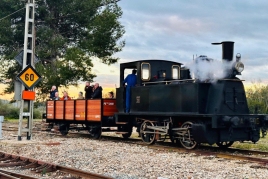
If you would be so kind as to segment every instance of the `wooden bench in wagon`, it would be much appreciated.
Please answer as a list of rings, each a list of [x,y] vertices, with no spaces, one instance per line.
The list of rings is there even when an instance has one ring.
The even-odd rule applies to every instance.
[[[46,122],[52,124],[51,128],[54,124],[59,126],[59,130],[62,135],[67,135],[70,129],[77,129],[78,131],[83,130],[88,130],[92,137],[96,139],[100,137],[102,132],[107,131],[111,131],[111,127],[117,127],[115,121],[114,115],[117,111],[116,104],[116,99],[91,99],[89,100],[73,100],[55,101],[49,100],[46,104]]]

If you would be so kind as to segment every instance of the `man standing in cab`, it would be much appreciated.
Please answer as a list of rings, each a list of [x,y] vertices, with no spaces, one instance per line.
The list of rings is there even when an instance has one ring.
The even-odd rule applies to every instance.
[[[123,82],[123,86],[125,86],[125,83],[127,83],[126,90],[126,111],[124,112],[128,113],[130,112],[131,98],[131,89],[134,85],[135,87],[137,82],[137,78],[136,74],[137,70],[133,69],[132,72],[132,74],[130,74],[125,78]]]

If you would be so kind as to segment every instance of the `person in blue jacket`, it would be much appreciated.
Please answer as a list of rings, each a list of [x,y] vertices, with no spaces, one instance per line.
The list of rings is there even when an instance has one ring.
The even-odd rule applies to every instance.
[[[53,85],[50,91],[50,97],[48,98],[53,99],[55,98],[55,93],[59,91],[57,90],[55,85]]]
[[[125,86],[125,83],[127,83],[126,90],[126,111],[124,112],[128,113],[130,112],[131,96],[131,87],[135,86],[137,82],[137,78],[136,74],[137,70],[133,69],[132,72],[132,74],[130,74],[125,78],[123,82],[123,86]]]

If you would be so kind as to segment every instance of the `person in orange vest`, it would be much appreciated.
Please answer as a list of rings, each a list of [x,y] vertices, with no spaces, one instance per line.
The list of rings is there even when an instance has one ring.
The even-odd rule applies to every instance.
[[[63,97],[59,99],[62,100],[71,100],[71,98],[69,97],[67,92],[65,90],[63,93]]]

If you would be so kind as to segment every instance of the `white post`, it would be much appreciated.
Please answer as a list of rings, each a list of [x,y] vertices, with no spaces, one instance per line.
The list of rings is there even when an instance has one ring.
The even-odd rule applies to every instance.
[[[26,5],[25,26],[24,45],[23,64],[22,69],[25,69],[27,65],[31,64],[34,68],[34,57],[35,39],[34,41],[35,35],[34,19],[35,13],[35,0],[28,0],[28,2]],[[27,103],[22,99],[21,98],[20,114],[19,119],[18,136],[18,140],[21,141],[22,139],[22,132],[27,132],[27,140],[30,140],[32,135],[33,117],[33,102],[31,101],[27,101]],[[24,115],[26,115],[27,119],[27,129],[22,129],[22,123]],[[26,103],[28,107],[28,111],[26,113],[23,111],[25,102]],[[21,91],[21,95],[23,94],[22,93],[25,89],[24,85],[22,83]],[[29,53],[31,55],[31,59],[27,58]]]
[[[4,120],[4,116],[0,116],[0,140],[3,139],[2,136],[2,123]]]

